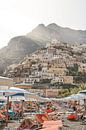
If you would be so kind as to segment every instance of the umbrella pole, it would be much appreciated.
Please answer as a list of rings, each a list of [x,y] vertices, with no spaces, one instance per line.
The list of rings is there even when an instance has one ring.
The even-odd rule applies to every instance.
[[[22,100],[21,104],[22,102],[21,110],[22,116],[23,118],[23,114],[24,110],[23,109],[24,105],[24,101]]]
[[[7,127],[9,118],[8,116],[10,115],[8,114],[9,108],[9,96],[7,96],[7,114],[6,125]]]

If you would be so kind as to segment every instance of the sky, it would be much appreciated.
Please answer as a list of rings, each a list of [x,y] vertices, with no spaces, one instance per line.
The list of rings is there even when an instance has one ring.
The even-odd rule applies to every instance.
[[[86,30],[86,0],[0,0],[0,48],[1,48],[7,45],[11,38],[21,35],[25,35],[37,26],[37,25],[42,23],[46,25],[46,26],[51,23],[55,23],[63,27],[69,27],[73,29],[84,30]]]

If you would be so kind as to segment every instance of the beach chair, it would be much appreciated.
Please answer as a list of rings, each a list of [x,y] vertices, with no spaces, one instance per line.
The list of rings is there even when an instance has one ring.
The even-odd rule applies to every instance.
[[[14,120],[19,120],[20,122],[20,119],[23,119],[23,115],[19,112],[20,113],[16,112],[14,115]]]
[[[63,126],[62,121],[60,120],[55,121],[51,120],[52,121],[44,121],[43,126],[44,127],[48,127],[55,126],[55,125],[59,127],[57,128],[62,128]]]
[[[6,116],[1,113],[0,114],[0,125],[4,124],[5,122],[6,124]]]
[[[58,126],[57,125],[53,125],[53,126],[45,128],[39,129],[42,130],[59,130]]]

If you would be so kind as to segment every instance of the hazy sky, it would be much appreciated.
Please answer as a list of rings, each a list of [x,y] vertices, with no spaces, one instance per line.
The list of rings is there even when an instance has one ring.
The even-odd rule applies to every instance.
[[[50,23],[54,23],[54,22],[61,26],[65,27],[69,27],[75,29],[81,29],[86,30],[86,0],[0,0],[0,48],[6,45],[12,37],[19,35],[23,35],[29,32],[40,23],[45,23],[43,24],[47,25]]]

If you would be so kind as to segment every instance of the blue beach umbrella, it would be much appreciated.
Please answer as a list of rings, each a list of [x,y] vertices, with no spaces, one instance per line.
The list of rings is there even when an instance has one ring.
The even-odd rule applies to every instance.
[[[11,89],[6,89],[8,90],[0,90],[0,96],[7,96],[5,97],[10,96],[24,96],[25,93],[23,91]]]

